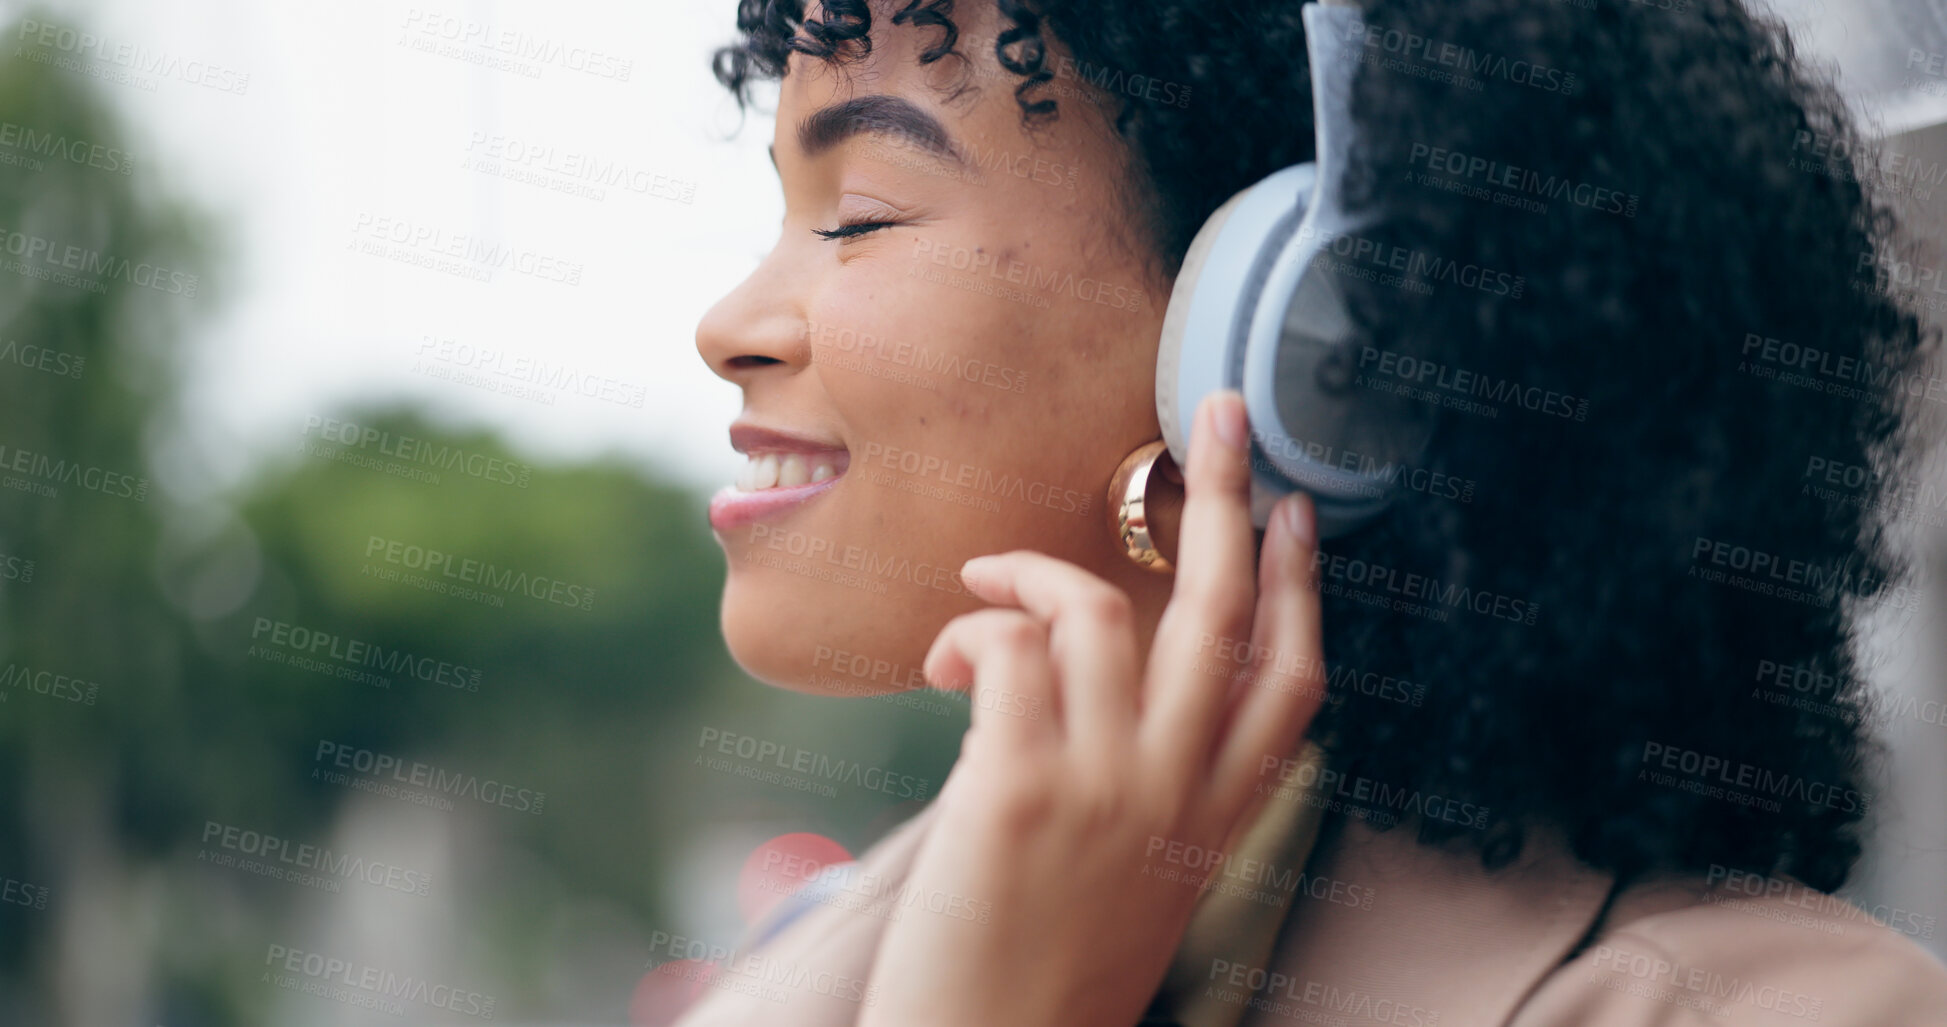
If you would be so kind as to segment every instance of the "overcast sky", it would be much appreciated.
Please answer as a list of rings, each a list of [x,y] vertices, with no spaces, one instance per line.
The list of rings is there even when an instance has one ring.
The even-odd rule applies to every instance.
[[[739,116],[707,72],[710,49],[731,37],[732,3],[656,2],[581,6],[458,2],[326,5],[70,0],[60,8],[105,42],[98,53],[134,45],[152,74],[102,87],[129,117],[137,174],[211,211],[227,234],[231,259],[204,277],[219,314],[193,340],[192,459],[170,462],[182,484],[231,482],[264,452],[293,450],[307,419],[391,396],[413,397],[461,422],[493,425],[535,455],[582,455],[615,449],[707,487],[727,480],[737,465],[724,437],[738,394],[707,371],[694,350],[693,326],[712,301],[743,277],[775,237],[782,202],[764,151],[772,122],[757,115],[732,139]],[[591,398],[546,382],[513,396],[492,389],[518,387],[527,361],[565,366],[597,393]],[[491,41],[508,39],[516,50],[553,59],[505,55]],[[453,380],[485,371],[486,386]]]

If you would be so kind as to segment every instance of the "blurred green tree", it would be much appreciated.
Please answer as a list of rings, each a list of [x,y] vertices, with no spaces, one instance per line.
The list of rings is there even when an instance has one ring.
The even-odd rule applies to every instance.
[[[0,875],[36,888],[44,909],[13,905],[0,912],[0,1021],[54,1023],[83,1013],[62,1003],[88,1001],[72,955],[83,921],[117,901],[115,877],[91,878],[92,867],[119,865],[122,842],[153,846],[156,834],[122,800],[126,783],[154,772],[159,726],[181,715],[183,631],[152,570],[162,524],[159,496],[148,486],[143,436],[176,386],[173,348],[208,293],[192,275],[207,262],[208,227],[183,208],[144,192],[113,114],[91,84],[60,64],[60,52],[23,43],[0,59],[0,311],[0,582],[0,815]]]
[[[267,945],[316,945],[381,903],[407,920],[442,919],[449,950],[427,959],[501,1002],[495,1017],[617,1022],[652,954],[645,938],[695,912],[666,909],[689,845],[714,821],[750,830],[821,830],[857,847],[891,823],[895,800],[854,790],[827,801],[694,766],[700,723],[812,742],[833,753],[869,750],[886,769],[940,782],[964,723],[950,703],[835,702],[761,689],[730,666],[715,627],[723,568],[697,496],[618,461],[530,467],[493,433],[452,428],[403,407],[349,411],[346,420],[430,447],[525,469],[514,484],[423,461],[405,477],[370,464],[371,451],[293,432],[289,451],[231,496],[176,495],[153,482],[192,411],[180,409],[184,345],[224,281],[218,225],[160,192],[146,165],[131,165],[123,130],[96,82],[17,27],[58,20],[34,11],[9,28],[19,45],[0,55],[0,1023],[271,1023],[299,997],[261,983]],[[348,882],[344,896],[212,864],[212,831],[256,831],[294,845],[337,846],[368,793],[321,780],[320,743],[380,753],[545,794],[542,814],[464,799],[450,812],[396,804],[417,836],[448,845],[436,902]],[[393,542],[496,568],[493,578],[469,578],[483,598],[417,587],[401,578],[457,579],[394,559]],[[386,834],[359,857],[388,858],[397,839]],[[523,592],[510,576],[564,586]]]
[[[345,793],[309,781],[320,738],[559,789],[546,817],[510,821],[511,841],[572,886],[653,918],[665,805],[646,801],[642,727],[676,716],[709,681],[731,673],[713,633],[720,560],[701,525],[700,503],[621,464],[535,468],[523,489],[447,473],[436,486],[404,481],[331,459],[303,458],[268,473],[227,505],[179,502],[154,487],[146,441],[180,412],[173,409],[188,330],[210,299],[216,227],[132,172],[123,132],[105,98],[59,50],[28,44],[0,57],[0,876],[46,904],[0,907],[0,1022],[88,1023],[117,1003],[159,994],[163,1008],[216,1022],[261,1022],[272,994],[225,984],[262,961],[264,938],[238,937],[235,925],[195,915],[134,931],[145,873],[199,851],[205,824],[236,824],[303,842],[323,842]],[[582,584],[594,592],[590,610],[510,596],[504,609],[363,578],[355,573],[368,535],[380,532]],[[465,689],[394,674],[392,688],[378,689],[249,656],[264,619],[480,670]],[[360,416],[428,443],[513,460],[496,438],[455,433],[402,414]],[[303,897],[289,888],[251,890],[246,934],[276,923]],[[83,953],[105,925],[131,927],[128,951]],[[601,802],[572,802],[602,780]]]

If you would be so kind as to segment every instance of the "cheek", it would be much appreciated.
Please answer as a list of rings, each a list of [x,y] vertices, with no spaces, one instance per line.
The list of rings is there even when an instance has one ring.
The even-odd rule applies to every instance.
[[[1099,513],[1101,484],[1115,463],[1092,450],[1143,428],[1117,424],[1143,405],[1122,403],[1123,396],[1150,388],[1125,368],[1081,366],[1075,328],[1062,313],[993,293],[986,273],[950,273],[938,282],[906,273],[920,265],[889,261],[879,283],[825,303],[817,315],[824,325],[844,326],[813,347],[812,359],[824,390],[846,425],[864,508],[884,513],[874,529],[921,525],[910,544],[969,550],[967,556],[1018,545],[1059,547],[1075,521]]]
[[[848,267],[846,288],[830,290],[806,309],[812,376],[841,426],[852,458],[844,482],[790,524],[821,547],[817,552],[732,549],[723,610],[723,632],[734,656],[752,675],[777,686],[832,695],[869,694],[919,686],[921,662],[937,631],[952,617],[982,605],[963,593],[956,571],[971,556],[1031,547],[1104,574],[1116,565],[1104,511],[1106,480],[1126,452],[1157,434],[1153,406],[1154,324],[1062,297],[1009,296],[1006,260],[1000,255],[979,274],[932,261],[906,242]],[[968,241],[959,248],[984,257],[983,243]]]
[[[873,531],[923,525],[907,542],[936,549],[950,545],[971,555],[1027,545],[1076,562],[1092,557],[1108,477],[1125,453],[1158,434],[1153,405],[1155,341],[1159,313],[1105,307],[1088,286],[1049,287],[1090,266],[1079,254],[1035,245],[1036,263],[1023,261],[1027,245],[995,230],[940,234],[916,244],[902,239],[849,269],[854,282],[822,299],[811,315],[822,329],[813,336],[812,359],[821,384],[847,426],[864,509],[874,510]],[[1134,280],[1095,261],[1103,278]]]
[[[1046,397],[1067,369],[1062,348],[1042,344],[1049,327],[1046,311],[1037,307],[1030,295],[1017,302],[1006,297],[1006,283],[995,275],[1003,266],[990,248],[972,240],[916,240],[917,246],[898,240],[850,270],[846,288],[819,298],[811,316],[823,330],[815,334],[812,361],[824,365],[823,384],[847,409],[927,413],[940,406],[948,420],[990,409],[1020,409],[1038,393]]]

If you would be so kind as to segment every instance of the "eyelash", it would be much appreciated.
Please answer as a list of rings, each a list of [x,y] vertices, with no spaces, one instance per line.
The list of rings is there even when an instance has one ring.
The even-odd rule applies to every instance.
[[[900,222],[885,220],[877,220],[846,224],[834,229],[812,229],[813,233],[823,239],[830,240],[844,240],[859,237],[878,230],[897,226]]]

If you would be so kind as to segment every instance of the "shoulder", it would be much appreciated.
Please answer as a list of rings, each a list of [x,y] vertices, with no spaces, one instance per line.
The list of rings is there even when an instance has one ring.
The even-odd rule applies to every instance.
[[[857,859],[822,867],[816,876],[777,901],[750,928],[739,947],[752,950],[765,945],[795,924],[806,919],[858,919],[859,912],[887,916],[887,896],[895,894],[910,870],[912,861],[933,819],[934,807],[930,804],[885,835]],[[824,908],[836,913],[822,918],[808,916]]]
[[[816,878],[777,902],[740,941],[735,951],[712,963],[703,983],[690,990],[693,1001],[677,1022],[678,1027],[845,1027],[856,1022],[861,1002],[871,1002],[870,969],[885,927],[899,911],[895,903],[914,854],[932,820],[930,805],[868,849],[858,860],[827,866]]]
[[[1790,882],[1752,877],[1757,887],[1662,887],[1658,901],[1632,903],[1627,892],[1617,905],[1618,915],[1583,950],[1544,979],[1512,1023],[1521,1027],[1571,1023],[1620,1027],[1627,1025],[1709,1023],[1738,1027],[1773,1024],[1914,1025],[1947,1023],[1947,967],[1912,939],[1933,936],[1932,920],[1899,910],[1880,910],[1878,918],[1836,897]]]

